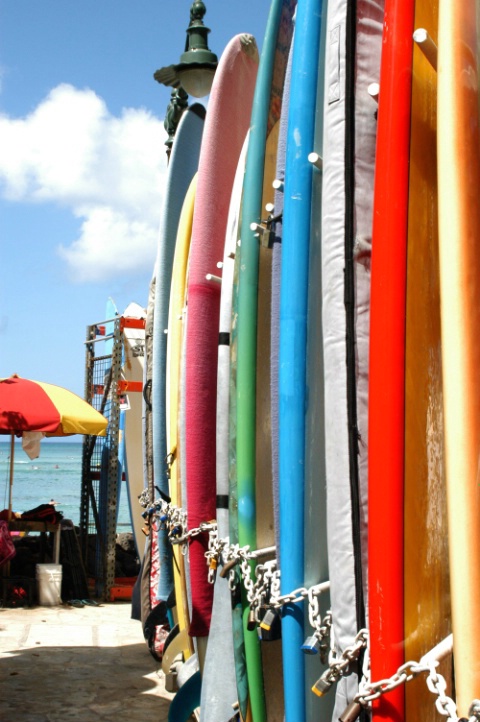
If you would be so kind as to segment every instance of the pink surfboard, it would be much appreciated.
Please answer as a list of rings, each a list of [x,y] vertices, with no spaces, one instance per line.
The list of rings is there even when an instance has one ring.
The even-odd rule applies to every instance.
[[[220,297],[220,284],[214,280],[207,280],[207,274],[218,275],[217,263],[222,260],[230,199],[235,173],[245,136],[249,127],[252,101],[258,65],[258,50],[252,35],[239,35],[234,37],[226,47],[219,64],[210,96],[199,162],[197,193],[192,231],[187,292],[188,322],[186,340],[186,407],[185,411],[187,511],[189,529],[198,527],[200,523],[214,519],[216,514],[216,394]],[[189,550],[192,601],[190,635],[198,639],[208,635],[213,598],[213,586],[208,583],[208,571],[204,555],[208,544],[208,534],[204,533],[191,538]],[[202,652],[199,647],[199,659],[202,667]]]

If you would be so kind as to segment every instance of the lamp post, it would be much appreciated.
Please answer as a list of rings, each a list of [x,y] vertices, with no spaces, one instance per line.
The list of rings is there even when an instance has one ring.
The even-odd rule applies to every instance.
[[[187,32],[185,51],[181,56],[178,64],[164,67],[154,72],[154,77],[157,82],[173,88],[164,123],[168,136],[166,143],[168,156],[169,156],[177,126],[183,111],[188,106],[188,94],[198,98],[206,96],[210,91],[218,61],[217,56],[209,50],[207,37],[210,30],[203,24],[203,18],[206,12],[205,4],[200,0],[194,0],[190,10],[190,23]]]

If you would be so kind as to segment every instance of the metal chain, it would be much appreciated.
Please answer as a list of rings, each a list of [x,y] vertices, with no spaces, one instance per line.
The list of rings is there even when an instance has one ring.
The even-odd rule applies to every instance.
[[[192,538],[201,534],[209,532],[216,529],[216,522],[211,521],[209,522],[203,522],[198,525],[200,526],[185,531],[181,534],[172,536],[172,538],[169,533],[169,538],[172,544],[181,544],[185,548],[188,541]],[[186,513],[184,513],[185,517],[186,519]]]
[[[211,585],[215,582],[218,565],[223,555],[224,549],[228,547],[228,539],[218,539],[218,531],[216,527],[209,532],[208,550],[205,553],[205,555],[209,569],[208,574],[208,581]]]
[[[430,692],[436,696],[435,705],[439,713],[453,722],[459,722],[455,701],[446,695],[447,684],[443,676],[438,673],[439,660],[428,654],[423,657],[419,663],[410,661],[405,663],[389,678],[372,683],[362,679],[358,693],[353,700],[365,707],[370,707],[373,700],[377,699],[382,695],[412,680],[421,674],[427,674],[426,683]],[[480,718],[480,704],[479,700],[474,700],[469,712],[471,716],[469,722],[477,722]],[[369,661],[365,661],[364,668],[364,675],[369,675]],[[369,657],[368,651],[366,657]]]
[[[308,588],[300,587],[287,594],[280,595],[280,570],[276,569],[276,559],[255,566],[256,582],[252,578],[250,546],[241,547],[237,544],[231,545],[228,539],[218,539],[217,525],[215,521],[201,523],[198,527],[187,530],[187,514],[184,510],[159,500],[146,513],[157,512],[161,522],[169,528],[168,535],[171,544],[181,544],[185,554],[189,539],[203,533],[209,532],[208,550],[205,554],[209,568],[209,582],[214,583],[218,562],[222,559],[224,564],[231,561],[240,562],[241,580],[245,588],[248,601],[257,618],[259,607],[268,599],[269,605],[277,609],[289,604],[302,602],[308,598],[309,622],[322,648],[332,631],[332,615],[330,611],[321,619],[318,596],[329,588],[329,581]],[[446,681],[437,671],[438,661],[433,659],[418,663],[410,661],[405,663],[390,677],[374,682],[369,682],[369,655],[367,650],[363,667],[363,678],[353,701],[369,709],[372,701],[422,674],[427,673],[426,681],[429,691],[437,697],[435,704],[439,713],[453,722],[459,722],[455,702],[446,695]],[[364,628],[358,632],[352,645],[348,646],[338,655],[332,642],[328,668],[321,678],[326,689],[345,674],[351,664],[359,658],[361,650],[368,647],[368,631]],[[469,711],[469,722],[480,722],[480,700],[474,700]],[[139,503],[146,509],[152,505],[146,488],[139,497]],[[229,587],[233,591],[237,584],[237,575],[233,567],[229,575]]]
[[[382,695],[413,679],[420,674],[426,672],[430,672],[429,665],[421,665],[415,662],[409,661],[399,667],[395,674],[388,678],[382,679],[376,682],[367,682],[360,685],[359,692],[354,699],[365,706]]]
[[[251,569],[250,564],[247,557],[243,557],[240,566],[241,573],[243,582],[247,595],[247,599],[251,605],[255,595],[254,588],[255,585],[251,577]],[[239,553],[243,550],[239,549],[237,553]]]
[[[357,634],[352,644],[347,646],[339,655],[335,644],[333,626],[330,634],[331,642],[331,646],[327,668],[313,686],[312,691],[319,696],[325,695],[338,680],[347,674],[351,663],[357,661],[362,650],[367,646],[368,638],[368,631],[362,628]]]
[[[148,490],[146,488],[138,498],[142,506],[146,507],[150,506],[143,514],[147,516],[155,515],[159,519],[161,526],[167,530],[168,538],[171,544],[181,545],[183,554],[187,552],[188,542],[192,537],[208,532],[216,535],[217,527],[216,520],[201,523],[196,527],[189,530],[187,524],[187,513],[184,509],[175,506],[161,499],[157,500],[150,505]]]
[[[330,655],[329,666],[335,677],[342,677],[352,662],[356,661],[359,657],[362,649],[366,648],[368,640],[368,629],[361,629],[357,634],[352,644],[348,646],[338,656],[335,650],[332,650]]]
[[[271,607],[272,591],[272,585],[278,574],[276,567],[276,559],[265,562],[263,565],[257,565],[255,572],[257,579],[254,587],[255,595],[253,602],[253,609],[255,613],[255,618],[258,623],[260,621],[258,616],[260,608],[263,604],[267,604]]]
[[[308,589],[304,587],[300,587],[289,593],[283,595],[279,595],[272,599],[272,606],[277,607],[281,607],[287,604],[294,603],[298,603],[303,601],[309,597],[309,593],[316,596],[329,589],[329,582],[323,582]]]
[[[469,722],[478,722],[480,719],[480,700],[476,699],[472,701],[472,703],[469,710]]]
[[[314,600],[320,594],[329,588],[329,582],[325,582],[310,588],[301,587],[287,594],[280,595],[280,572],[276,567],[276,559],[255,566],[254,570],[256,581],[252,579],[251,561],[256,553],[250,551],[249,545],[241,547],[237,544],[230,545],[228,539],[219,539],[215,536],[209,543],[209,549],[205,556],[209,565],[217,566],[220,561],[226,564],[235,561],[239,563],[241,576],[250,606],[257,607],[268,597],[268,605],[278,609],[287,604],[301,602],[308,598]],[[313,615],[311,619],[312,628],[321,630],[322,624],[317,603],[315,614],[318,619],[312,623]],[[233,568],[229,575],[229,584],[231,591],[235,589],[237,582],[237,576]],[[322,638],[325,633],[322,628]]]
[[[332,614],[331,610],[327,611],[323,619],[320,612],[319,597],[315,593],[315,588],[311,588],[308,595],[309,605],[308,609],[309,615],[309,623],[313,630],[313,636],[317,641],[317,646],[322,664],[326,664],[332,625]],[[307,639],[306,644],[311,640]]]
[[[140,505],[144,508],[146,508],[151,504],[149,490],[148,488],[144,488],[144,489],[138,497],[138,501]]]
[[[446,691],[447,685],[445,680],[442,675],[438,674],[436,668],[438,665],[438,661],[433,661],[428,664],[429,672],[426,681],[429,691],[436,695],[435,705],[438,711],[441,715],[445,716],[453,722],[457,722],[458,719],[456,705],[452,699],[446,695]]]

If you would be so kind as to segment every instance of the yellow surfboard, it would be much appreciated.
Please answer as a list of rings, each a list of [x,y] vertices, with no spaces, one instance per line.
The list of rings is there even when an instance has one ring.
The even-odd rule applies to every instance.
[[[167,352],[166,412],[167,424],[167,446],[170,464],[170,494],[172,506],[182,507],[178,457],[179,452],[178,441],[178,418],[180,361],[183,331],[183,311],[185,302],[186,280],[197,180],[197,174],[192,180],[184,200],[178,228],[172,274],[169,309]],[[174,579],[177,617],[179,628],[179,634],[184,640],[184,654],[187,659],[193,651],[192,640],[188,634],[189,618],[184,558],[179,545],[173,545],[174,565]]]
[[[405,660],[418,660],[451,632],[448,559],[447,507],[445,486],[444,423],[442,396],[442,350],[440,320],[440,284],[438,250],[437,157],[436,139],[437,127],[437,73],[419,46],[415,46],[413,61],[408,223],[405,396],[405,575],[404,579],[405,627]],[[438,718],[435,700],[421,676],[405,686],[405,719],[409,722],[435,722]],[[437,42],[438,0],[418,0],[415,7],[415,28],[426,29],[433,41]],[[451,683],[451,659],[446,659],[438,670]]]
[[[456,699],[459,717],[468,717],[471,701],[480,696],[480,377],[480,205],[478,196],[480,185],[479,48],[480,0],[439,0],[438,64],[438,171],[441,314],[448,520]]]

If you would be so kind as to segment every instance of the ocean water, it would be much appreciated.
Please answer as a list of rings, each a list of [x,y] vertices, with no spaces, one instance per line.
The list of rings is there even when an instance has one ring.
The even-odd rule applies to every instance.
[[[15,439],[14,470],[12,501],[12,510],[21,513],[44,503],[49,503],[52,499],[58,502],[56,509],[62,512],[65,518],[71,520],[78,525],[80,518],[81,481],[82,463],[82,443],[49,439],[43,439],[40,446],[40,456],[32,461],[22,449],[21,439]],[[0,509],[8,509],[10,465],[10,437],[5,437],[0,442]],[[126,485],[122,482],[119,510],[118,525],[118,532],[131,532],[130,513]]]

